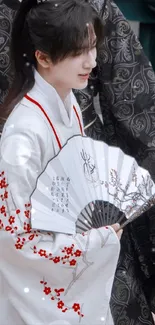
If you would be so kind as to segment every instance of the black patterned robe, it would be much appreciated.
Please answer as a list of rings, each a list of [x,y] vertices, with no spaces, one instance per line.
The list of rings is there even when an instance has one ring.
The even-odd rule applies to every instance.
[[[151,64],[145,56],[141,46],[130,26],[116,5],[111,0],[92,0],[93,4],[101,15],[105,26],[105,36],[102,47],[98,54],[98,65],[90,82],[89,87],[85,91],[78,94],[82,109],[86,127],[86,131],[89,136],[97,138],[104,141],[110,145],[114,145],[120,147],[124,152],[133,156],[137,160],[139,164],[148,169],[155,181],[155,99],[155,76]],[[155,312],[155,294],[154,290],[155,276],[155,212],[153,207],[149,212],[127,227],[124,233],[121,241],[122,247],[114,282],[111,301],[111,308],[115,324],[118,325],[141,325],[145,324],[149,325],[154,324],[151,314],[151,310]],[[98,94],[104,124],[102,125],[95,113],[92,98]]]

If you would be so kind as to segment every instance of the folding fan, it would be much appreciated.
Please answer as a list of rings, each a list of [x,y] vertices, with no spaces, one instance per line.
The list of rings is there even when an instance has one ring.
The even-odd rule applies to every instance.
[[[93,140],[87,137],[83,137],[79,135],[71,138],[57,155],[47,165],[44,171],[39,177],[37,181],[36,187],[31,197],[32,210],[31,221],[32,227],[43,230],[71,234],[85,231],[94,227],[96,228],[122,220],[128,222],[134,219],[141,214],[155,203],[155,186],[148,172],[144,169],[138,166],[134,158],[124,154],[119,148],[109,146],[103,142]]]

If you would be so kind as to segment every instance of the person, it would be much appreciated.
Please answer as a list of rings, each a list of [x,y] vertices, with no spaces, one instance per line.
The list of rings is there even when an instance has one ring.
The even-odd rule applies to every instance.
[[[99,1],[91,0],[92,6],[95,7],[104,23],[104,38],[97,56],[97,66],[90,80],[87,89],[75,92],[81,108],[84,120],[85,130],[88,136],[105,142],[110,145],[119,147],[127,154],[134,157],[140,165],[147,169],[155,181],[154,156],[155,158],[154,135],[154,109],[155,87],[155,75],[151,64],[145,55],[143,49],[126,18],[123,15],[114,1],[109,0]],[[151,312],[155,313],[155,292],[154,288],[155,276],[155,208],[153,208],[125,228],[121,240],[121,248],[120,255],[115,275],[111,298],[111,310],[115,324],[137,325],[154,325],[154,323]],[[95,111],[94,104],[99,97],[98,103],[100,107],[102,116],[103,124],[100,120]]]
[[[89,75],[96,64],[96,50],[102,38],[102,24],[97,14],[85,0],[52,0],[48,1],[34,0],[23,0],[18,11],[13,24],[11,47],[12,61],[14,72],[14,79],[7,97],[1,109],[1,115],[7,119],[3,129],[0,146],[0,262],[0,325],[63,324],[108,324],[112,325],[113,322],[109,308],[109,303],[113,279],[120,249],[119,238],[121,234],[117,225],[93,229],[82,234],[67,235],[63,233],[54,233],[49,231],[47,225],[40,231],[31,228],[31,195],[35,188],[38,177],[44,170],[47,164],[59,151],[69,138],[75,135],[84,133],[80,109],[71,89],[76,88],[81,89],[87,86]]]

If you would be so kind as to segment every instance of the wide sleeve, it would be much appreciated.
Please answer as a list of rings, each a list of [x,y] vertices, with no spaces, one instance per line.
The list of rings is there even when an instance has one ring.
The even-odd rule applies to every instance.
[[[40,323],[43,316],[36,306],[38,299],[48,296],[52,312],[61,315],[68,311],[71,318],[76,315],[77,320],[84,313],[87,318],[89,305],[88,296],[94,289],[96,293],[93,299],[98,311],[96,299],[104,298],[105,306],[108,306],[113,278],[117,262],[119,251],[119,242],[115,233],[111,227],[103,227],[99,229],[93,229],[83,234],[77,234],[73,236],[62,234],[52,233],[48,233],[31,229],[30,223],[31,215],[31,208],[30,197],[36,183],[37,178],[41,172],[43,167],[42,163],[44,150],[40,137],[30,130],[26,131],[21,130],[2,137],[1,145],[0,180],[0,270],[9,285],[9,291],[15,304],[25,304],[25,299],[31,299],[31,302],[37,312],[35,315],[28,310],[29,318],[31,315],[31,323]],[[23,294],[24,286],[33,292],[31,298]],[[79,287],[83,289],[83,296],[81,296]],[[104,293],[101,292],[100,284],[103,288]],[[77,309],[72,306],[77,303]],[[62,308],[60,308],[60,295]],[[49,308],[49,303],[44,308]],[[23,307],[20,308],[22,313]],[[93,282],[95,278],[95,285]],[[88,282],[90,285],[88,289]]]

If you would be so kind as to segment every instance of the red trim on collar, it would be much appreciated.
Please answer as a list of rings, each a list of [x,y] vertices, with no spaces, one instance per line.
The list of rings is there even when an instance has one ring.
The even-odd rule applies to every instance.
[[[56,140],[58,144],[59,149],[63,148],[62,147],[61,143],[54,126],[49,117],[41,105],[35,100],[29,96],[27,95],[24,96],[24,97],[31,102],[37,106],[42,112],[48,121],[52,129],[55,136]],[[80,129],[82,135],[83,137],[83,131],[82,124],[80,120],[80,118],[75,106],[73,106],[74,111],[78,121]]]
[[[24,96],[24,97],[31,102],[37,106],[38,106],[38,107],[42,112],[45,116],[49,123],[52,129],[55,136],[56,140],[58,144],[59,150],[60,148],[61,150],[62,146],[56,131],[50,119],[47,114],[43,108],[39,103],[29,96],[27,95]]]

